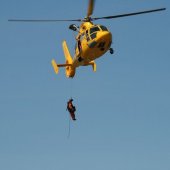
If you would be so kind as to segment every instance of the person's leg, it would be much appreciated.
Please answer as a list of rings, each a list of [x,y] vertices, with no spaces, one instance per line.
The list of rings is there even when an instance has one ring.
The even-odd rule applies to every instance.
[[[70,113],[72,120],[76,120],[74,112],[70,112]]]

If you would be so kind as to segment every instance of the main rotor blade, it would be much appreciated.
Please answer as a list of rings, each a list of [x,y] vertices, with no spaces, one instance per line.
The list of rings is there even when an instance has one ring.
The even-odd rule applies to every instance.
[[[76,21],[80,22],[83,20],[79,19],[72,19],[68,20],[70,19],[66,20],[68,19],[60,20],[47,20],[49,19],[45,20],[40,20],[42,19],[38,20],[40,19],[32,20],[27,19],[29,20],[25,19],[10,19],[7,21],[14,22],[63,22]]]
[[[117,15],[111,16],[102,17],[98,17],[92,18],[92,20],[105,19],[111,19],[123,17],[132,16],[136,15],[149,13],[161,11],[166,10],[166,8],[158,8],[160,9],[156,9],[144,11],[131,13]]]
[[[87,18],[92,15],[94,7],[95,1],[96,0],[89,0],[88,9],[87,14]]]

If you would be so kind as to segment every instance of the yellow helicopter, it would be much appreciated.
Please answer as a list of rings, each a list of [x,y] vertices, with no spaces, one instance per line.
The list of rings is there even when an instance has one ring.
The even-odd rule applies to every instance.
[[[76,44],[74,57],[71,56],[66,42],[64,40],[62,44],[65,57],[65,64],[57,64],[55,60],[53,59],[51,63],[53,67],[56,74],[58,74],[59,68],[60,67],[65,67],[66,72],[66,76],[69,78],[73,78],[75,74],[76,70],[77,67],[82,66],[86,66],[91,65],[93,69],[93,71],[96,71],[96,66],[95,59],[96,59],[102,56],[109,50],[112,55],[114,52],[113,48],[111,48],[112,40],[112,35],[110,31],[108,30],[106,26],[102,25],[94,24],[93,21],[101,19],[111,19],[123,17],[136,15],[149,13],[161,11],[167,9],[165,8],[161,8],[143,11],[131,13],[115,15],[111,16],[99,17],[90,17],[93,13],[94,6],[95,0],[89,0],[88,6],[87,15],[84,19],[62,20],[20,20],[12,19],[8,21],[12,21],[33,22],[48,22],[69,21],[74,21],[81,22],[81,26],[76,26],[75,24],[71,24],[68,28],[72,30],[78,32],[78,34],[76,37]]]

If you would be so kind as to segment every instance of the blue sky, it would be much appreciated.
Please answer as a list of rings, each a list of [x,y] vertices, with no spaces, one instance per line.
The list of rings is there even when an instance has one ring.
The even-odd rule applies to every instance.
[[[144,15],[111,20],[101,20],[95,23],[106,25],[113,34],[113,42],[112,46],[115,50],[115,55],[106,54],[96,61],[98,71],[94,74],[91,67],[82,67],[78,69],[75,78],[71,80],[65,77],[65,71],[61,69],[59,75],[55,75],[51,65],[51,59],[55,58],[58,63],[64,63],[64,58],[61,42],[66,39],[72,55],[74,51],[74,33],[68,29],[69,23],[14,23],[6,21],[11,18],[38,19],[67,19],[82,18],[86,15],[87,1],[62,1],[52,0],[48,1],[18,0],[0,0],[0,7],[0,121],[0,169],[5,170],[76,170],[105,169],[128,170],[170,170],[170,66],[170,45],[170,14],[169,10],[170,2],[163,0],[146,0],[140,1],[128,0],[124,1],[112,0],[105,1],[97,0],[93,16],[97,17],[144,10],[162,7],[167,7],[166,11],[158,13]],[[74,99],[74,103],[77,108],[77,122],[71,122],[71,134],[69,139],[67,138],[69,126],[69,117],[66,111],[66,103],[71,95]]]

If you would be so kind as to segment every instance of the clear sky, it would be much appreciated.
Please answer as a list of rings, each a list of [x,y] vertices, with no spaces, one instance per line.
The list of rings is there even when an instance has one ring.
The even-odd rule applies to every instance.
[[[0,170],[7,170],[107,170],[170,170],[170,28],[170,2],[166,0],[128,0],[124,1],[112,0],[97,0],[93,16],[97,17],[164,7],[168,9],[162,12],[111,20],[102,20],[95,22],[107,26],[113,35],[113,42],[112,46],[115,50],[115,55],[106,54],[97,60],[97,73],[93,72],[91,67],[84,67],[78,68],[76,77],[72,80],[65,78],[65,71],[61,69],[59,75],[55,75],[51,63],[51,59],[55,58],[58,63],[64,63],[64,57],[61,43],[65,38],[73,56],[75,42],[74,33],[68,29],[69,23],[14,23],[6,21],[12,18],[23,19],[64,19],[85,18],[88,1],[31,0],[0,0]],[[77,109],[77,122],[71,122],[71,130],[70,139],[67,138],[69,127],[69,116],[66,110],[66,102],[72,96]]]

